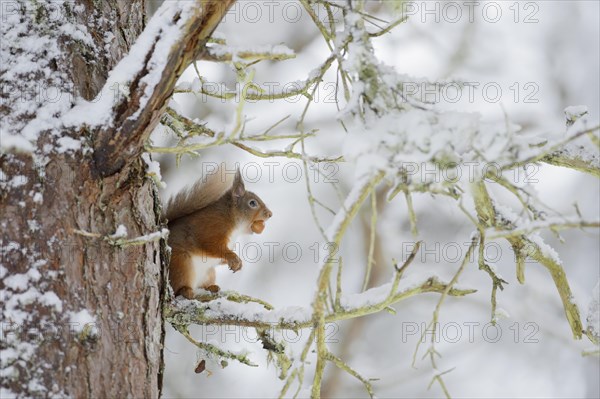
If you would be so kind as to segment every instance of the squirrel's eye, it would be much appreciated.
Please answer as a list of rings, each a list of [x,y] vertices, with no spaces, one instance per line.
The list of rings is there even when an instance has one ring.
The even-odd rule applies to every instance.
[[[256,200],[252,199],[248,202],[248,205],[252,208],[256,208],[258,205]]]

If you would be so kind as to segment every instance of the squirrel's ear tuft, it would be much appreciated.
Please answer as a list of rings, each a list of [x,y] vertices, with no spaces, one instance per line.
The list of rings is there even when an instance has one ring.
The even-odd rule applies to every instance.
[[[235,176],[232,188],[232,193],[235,199],[243,196],[246,192],[244,184],[239,168],[238,168]]]

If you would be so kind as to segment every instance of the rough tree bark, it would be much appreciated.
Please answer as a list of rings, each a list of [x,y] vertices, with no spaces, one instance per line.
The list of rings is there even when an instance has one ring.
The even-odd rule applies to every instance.
[[[231,4],[231,0],[167,2],[156,13],[170,16],[163,27],[150,21],[145,28],[145,0],[66,1],[30,2],[2,0],[1,100],[0,111],[4,143],[0,142],[0,299],[2,306],[0,338],[2,393],[20,396],[129,397],[159,397],[162,361],[162,302],[164,298],[164,245],[153,239],[141,245],[125,245],[113,235],[122,224],[129,239],[160,231],[158,197],[152,181],[146,176],[144,163],[140,158],[146,140],[157,122],[178,78],[193,59],[202,55],[204,44]],[[125,85],[126,95],[116,93],[108,78],[110,70],[129,70],[134,69]],[[103,112],[101,96],[112,96],[108,121],[102,124],[86,123],[85,118]],[[125,58],[137,46],[143,60]]]

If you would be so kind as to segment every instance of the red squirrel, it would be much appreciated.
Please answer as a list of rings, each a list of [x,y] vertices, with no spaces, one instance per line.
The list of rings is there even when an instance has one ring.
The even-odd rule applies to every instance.
[[[236,172],[232,184],[230,179],[226,179],[220,167],[217,173],[200,179],[196,183],[180,192],[169,200],[165,214],[170,232],[168,242],[172,250],[169,271],[169,279],[175,294],[191,299],[194,297],[194,289],[199,287],[216,293],[220,289],[216,282],[215,267],[220,264],[227,264],[234,273],[242,268],[242,261],[231,249],[236,237],[241,234],[262,233],[266,222],[273,214],[257,195],[246,190],[239,169]]]

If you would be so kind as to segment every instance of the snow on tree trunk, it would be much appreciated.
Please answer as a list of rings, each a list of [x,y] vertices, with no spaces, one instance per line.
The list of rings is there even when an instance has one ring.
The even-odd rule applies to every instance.
[[[162,304],[164,289],[164,247],[158,239],[165,236],[160,230],[158,196],[141,155],[145,141],[155,125],[177,79],[191,60],[204,52],[204,44],[232,1],[166,2],[145,27],[145,0],[113,0],[93,3],[82,1],[2,1],[0,17],[2,21],[0,132],[0,300],[2,304],[0,339],[2,387],[0,396],[159,397],[162,361]]]

